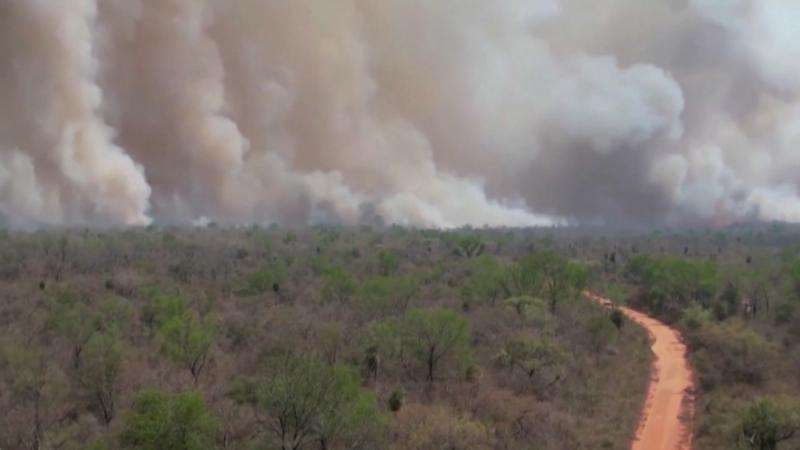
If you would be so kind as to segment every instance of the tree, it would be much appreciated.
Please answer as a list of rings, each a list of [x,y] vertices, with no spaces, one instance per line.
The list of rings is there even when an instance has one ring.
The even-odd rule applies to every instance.
[[[381,250],[378,254],[378,263],[381,275],[386,276],[392,275],[397,271],[398,267],[398,260],[396,254],[393,252],[385,250]]]
[[[555,313],[559,302],[565,299],[577,297],[585,286],[588,278],[588,271],[584,266],[567,260],[553,251],[544,251],[530,255],[510,268],[506,283],[508,294],[539,296],[548,301],[551,313]]]
[[[259,295],[269,291],[279,291],[281,286],[287,277],[287,268],[281,259],[276,261],[263,267],[263,268],[252,274],[247,278],[246,287],[241,293],[245,295]]]
[[[207,319],[201,322],[196,316],[186,310],[183,314],[173,317],[162,324],[159,331],[162,342],[161,351],[176,363],[188,369],[196,385],[201,374],[209,361],[209,356],[216,334],[216,326]]]
[[[695,304],[687,308],[683,311],[680,323],[685,329],[691,332],[697,331],[706,324],[712,322],[712,317],[711,312],[699,305]]]
[[[469,329],[466,320],[454,311],[446,309],[438,309],[428,310],[414,309],[406,313],[399,326],[402,347],[408,349],[415,359],[426,367],[426,378],[430,383],[435,380],[436,371],[442,360],[451,355],[464,354],[468,352]]]
[[[0,377],[2,393],[9,396],[9,404],[0,404],[4,411],[0,415],[0,445],[5,440],[9,448],[19,448],[38,450],[44,446],[45,435],[62,412],[57,407],[59,400],[65,396],[66,388],[66,380],[57,365],[53,363],[53,357],[39,349],[16,344],[0,345]]]
[[[117,383],[120,371],[122,359],[121,345],[115,333],[103,332],[92,335],[85,346],[83,358],[84,362],[78,370],[78,380],[95,412],[103,423],[107,425],[113,420],[116,411]]]
[[[483,255],[473,260],[470,269],[470,273],[461,291],[462,298],[466,301],[482,303],[487,303],[493,306],[505,293],[503,282],[506,275],[506,270],[494,257],[487,255]]]
[[[717,267],[715,263],[710,261],[695,261],[678,258],[656,258],[644,255],[633,257],[628,265],[627,272],[629,278],[640,285],[642,289],[642,299],[646,307],[657,314],[666,316],[672,320],[677,320],[680,316],[682,310],[694,302],[707,307],[716,294],[718,285]]]
[[[800,404],[797,400],[782,398],[771,398],[767,397],[758,399],[751,403],[741,414],[739,430],[741,439],[748,448],[756,450],[776,450],[780,442],[790,439],[800,430]]]
[[[771,305],[770,288],[775,282],[775,275],[769,267],[765,268],[761,267],[746,271],[739,276],[743,283],[743,289],[746,293],[751,304],[753,316],[757,316],[762,307],[769,312]],[[793,273],[790,269],[789,274]]]
[[[485,245],[482,239],[478,234],[470,233],[461,235],[456,238],[456,253],[467,258],[471,258],[479,256],[484,252]]]
[[[601,354],[617,335],[617,330],[605,314],[592,317],[587,324],[587,330],[590,340],[590,347],[595,354],[598,362]]]
[[[81,356],[84,346],[96,328],[90,309],[86,303],[74,294],[65,291],[52,301],[47,325],[49,329],[66,339],[72,349],[73,367],[77,369],[81,363]]]
[[[584,265],[568,261],[560,263],[556,262],[554,267],[545,269],[544,286],[544,297],[549,299],[551,312],[555,314],[557,305],[562,300],[578,297],[586,286],[588,278],[588,271]]]
[[[729,317],[736,314],[740,301],[740,296],[739,291],[735,284],[729,282],[720,295],[718,301],[714,303],[714,312],[718,320],[724,320]]]
[[[382,276],[367,278],[358,290],[359,308],[368,318],[384,317],[390,314],[404,312],[410,302],[418,292],[419,288],[417,281],[410,276],[398,277],[387,277]]]
[[[70,291],[63,291],[48,303],[47,329],[62,337],[71,346],[71,350],[74,369],[79,369],[82,363],[82,353],[86,344],[96,332],[112,331],[122,327],[128,322],[132,314],[131,309],[126,300],[114,297],[92,304],[87,300]]]
[[[137,450],[213,450],[215,446],[215,437],[218,427],[217,420],[207,411],[202,395],[192,391],[171,395],[156,390],[148,389],[137,395],[131,413],[127,415],[120,439],[123,448]]]
[[[546,338],[524,338],[510,341],[505,347],[500,356],[500,362],[511,369],[521,371],[528,379],[534,389],[538,392],[542,392],[564,377],[564,365],[568,359],[566,351],[554,341]]]
[[[505,300],[504,304],[509,307],[513,308],[516,313],[527,320],[538,329],[545,333],[550,333],[553,329],[554,324],[552,315],[549,310],[547,303],[541,299],[523,295],[525,296],[513,297]]]
[[[347,339],[345,328],[342,323],[336,322],[326,322],[319,325],[317,329],[318,338],[316,346],[320,355],[325,362],[331,365],[336,364],[339,358],[339,354],[346,345]]]
[[[141,319],[143,323],[151,332],[161,327],[164,323],[177,316],[184,314],[187,309],[187,302],[181,295],[164,293],[156,288],[149,288],[145,295],[147,299],[145,303],[142,307],[141,315]]]
[[[328,302],[347,303],[357,290],[357,284],[353,276],[341,267],[336,267],[325,270],[323,277],[322,297]]]
[[[376,433],[383,425],[383,420],[378,412],[375,397],[361,390],[359,378],[352,369],[338,365],[327,365],[313,358],[286,356],[272,359],[269,364],[271,369],[263,378],[255,380],[237,380],[231,392],[232,398],[240,404],[249,404],[259,412],[266,415],[265,430],[277,439],[278,446],[283,450],[300,450],[315,441],[321,450],[336,448],[357,449],[375,438]]]

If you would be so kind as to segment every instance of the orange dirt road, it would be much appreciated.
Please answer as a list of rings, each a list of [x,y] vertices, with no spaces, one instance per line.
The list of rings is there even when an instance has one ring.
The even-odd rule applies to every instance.
[[[678,332],[650,316],[628,308],[619,307],[627,317],[645,328],[650,335],[655,359],[653,363],[652,374],[646,402],[631,450],[690,450],[692,446],[692,435],[685,423],[691,423],[692,410],[690,392],[693,385],[693,377],[687,361],[686,348]],[[585,292],[585,297],[607,307],[612,305],[610,301],[596,294]]]

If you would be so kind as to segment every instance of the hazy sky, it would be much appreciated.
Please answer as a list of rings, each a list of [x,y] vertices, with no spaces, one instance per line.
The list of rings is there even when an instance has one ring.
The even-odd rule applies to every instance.
[[[528,225],[581,222],[654,225],[692,223],[722,224],[744,219],[800,221],[800,0],[1,0],[0,5],[0,214],[8,225],[131,225],[156,223],[305,223],[334,221],[352,224],[382,218],[385,222],[429,226]]]

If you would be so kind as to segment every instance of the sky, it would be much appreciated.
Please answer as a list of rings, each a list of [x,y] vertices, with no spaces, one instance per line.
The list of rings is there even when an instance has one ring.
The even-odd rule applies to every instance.
[[[0,218],[8,227],[184,225],[212,222],[227,224],[393,223],[420,227],[529,226],[575,224],[663,226],[694,224],[719,226],[747,220],[800,222],[800,1],[783,0],[5,0],[0,3]]]

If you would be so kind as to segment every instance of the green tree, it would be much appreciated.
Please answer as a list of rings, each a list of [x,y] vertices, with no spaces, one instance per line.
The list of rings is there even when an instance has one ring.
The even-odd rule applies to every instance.
[[[507,343],[500,355],[500,362],[511,369],[521,371],[528,379],[534,389],[540,393],[556,383],[564,377],[564,366],[567,361],[567,354],[564,348],[554,341],[547,338],[524,338],[513,340]]]
[[[211,450],[215,448],[215,436],[218,429],[218,422],[207,410],[201,393],[191,391],[172,395],[155,390],[148,389],[137,395],[131,412],[127,415],[120,437],[122,447],[126,449],[145,450]]]
[[[141,311],[141,319],[143,323],[151,332],[158,329],[166,322],[175,317],[186,313],[188,307],[185,298],[178,294],[171,294],[165,293],[157,288],[149,288],[145,294],[146,299]]]
[[[53,361],[53,355],[49,355],[38,348],[9,343],[4,345],[0,342],[0,386],[3,390],[0,400],[7,394],[11,403],[4,405],[0,402],[0,407],[5,406],[4,412],[0,414],[0,443],[6,441],[10,448],[21,448],[36,450],[45,447],[45,435],[58,419],[58,405],[65,396],[67,389],[66,380],[59,368]]]
[[[461,291],[462,298],[466,301],[481,303],[479,304],[487,303],[494,306],[497,300],[503,297],[506,293],[504,286],[504,280],[506,276],[506,269],[494,257],[487,255],[483,255],[474,259],[470,267],[470,273]]]
[[[718,274],[716,264],[711,261],[694,261],[678,258],[656,258],[645,255],[640,255],[631,259],[627,268],[628,277],[642,287],[642,298],[646,307],[657,314],[666,316],[672,320],[677,320],[680,316],[682,310],[694,302],[707,307],[716,294],[718,286]]]
[[[408,311],[400,323],[399,329],[401,344],[417,361],[426,367],[426,377],[429,382],[434,382],[437,369],[442,361],[449,356],[458,355],[462,356],[469,353],[469,328],[466,320],[456,312],[446,309],[436,309],[430,310],[415,309]]]
[[[385,250],[381,250],[378,254],[378,263],[381,275],[385,276],[389,276],[394,274],[397,270],[399,266],[398,259],[395,253],[391,251]]]
[[[120,372],[122,360],[121,344],[115,333],[101,332],[92,335],[85,346],[83,358],[84,362],[78,370],[78,380],[92,408],[103,423],[108,425],[115,417],[118,388],[117,384]]]
[[[196,385],[201,374],[208,364],[211,350],[216,334],[216,326],[208,319],[201,321],[191,312],[187,311],[182,314],[171,318],[163,323],[159,331],[161,338],[161,351],[177,364],[188,369]]]
[[[365,315],[371,318],[384,316],[405,311],[409,303],[417,294],[419,290],[418,282],[410,276],[396,277],[388,277],[381,276],[368,278],[360,287],[358,293],[359,302],[358,307]]]
[[[556,312],[558,303],[564,300],[577,297],[586,285],[588,278],[588,271],[583,265],[569,261],[553,251],[550,250],[536,253],[525,258],[516,264],[510,269],[506,283],[509,294],[538,296],[548,301],[551,314]]]
[[[384,364],[397,361],[402,367],[406,366],[406,356],[402,344],[400,329],[400,320],[392,318],[378,322],[372,323],[369,327],[362,344],[364,357],[363,358],[363,364],[366,378],[377,378]]]
[[[353,276],[344,269],[340,267],[334,267],[326,270],[323,275],[322,298],[328,302],[347,303],[357,291],[358,286],[356,281]]]
[[[781,398],[760,398],[751,403],[741,414],[739,430],[740,434],[740,441],[748,448],[755,450],[776,450],[780,442],[790,439],[800,430],[800,402],[791,399]]]
[[[264,427],[277,441],[277,446],[283,450],[299,450],[314,442],[323,450],[335,448],[358,448],[375,439],[378,431],[383,427],[383,419],[377,410],[375,396],[361,390],[359,377],[352,369],[342,366],[325,364],[313,358],[287,356],[273,359],[269,362],[270,371],[261,380],[237,380],[230,395],[240,404],[248,404],[269,418]]]
[[[79,369],[82,363],[82,354],[87,343],[95,333],[105,331],[114,331],[124,326],[129,320],[132,314],[131,309],[126,300],[114,297],[92,304],[86,299],[81,297],[70,291],[63,291],[48,303],[46,327],[50,331],[66,340],[71,348],[74,369]]]
[[[687,330],[691,332],[699,330],[703,326],[708,323],[711,323],[713,319],[711,313],[711,312],[699,305],[695,304],[687,308],[683,311],[680,323]]]
[[[599,361],[600,355],[614,339],[617,335],[617,329],[604,313],[590,318],[586,327],[589,337],[589,343],[591,350],[595,353],[598,363]]]
[[[735,315],[738,309],[740,301],[740,294],[738,289],[734,283],[728,283],[720,295],[718,301],[714,303],[714,312],[718,320],[724,320],[731,316]]]
[[[483,252],[485,248],[485,245],[480,235],[473,233],[461,234],[455,239],[456,247],[456,254],[469,258],[480,256]]]
[[[285,264],[282,260],[278,260],[266,265],[256,272],[247,277],[246,288],[241,292],[245,295],[258,295],[270,291],[280,291],[280,285],[284,283],[288,275],[287,269]]]
[[[516,313],[527,320],[538,329],[547,334],[552,331],[555,324],[553,320],[553,316],[550,312],[547,304],[544,300],[525,295],[522,296],[509,298],[503,303],[508,307],[513,308]]]

